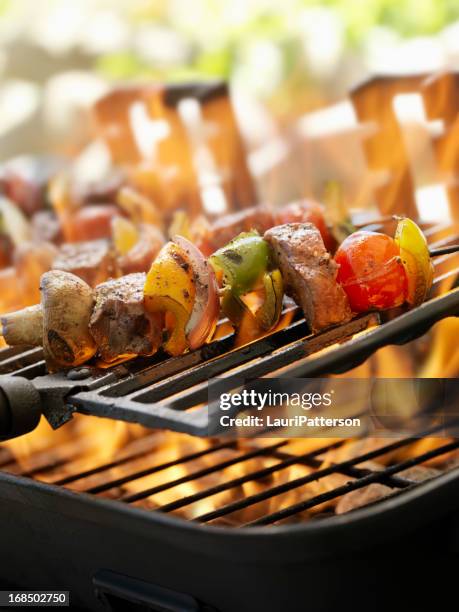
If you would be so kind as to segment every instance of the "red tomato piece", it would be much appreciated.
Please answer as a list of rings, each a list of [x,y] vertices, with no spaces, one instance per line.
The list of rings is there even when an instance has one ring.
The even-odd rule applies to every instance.
[[[398,306],[405,302],[407,294],[407,279],[405,270],[401,261],[399,248],[392,238],[383,234],[367,231],[358,231],[346,238],[340,246],[335,256],[335,261],[340,265],[337,278],[347,295],[353,312],[362,312],[372,309],[384,309]]]
[[[315,225],[320,232],[327,250],[332,251],[336,248],[336,242],[329,230],[325,218],[325,209],[321,204],[313,200],[307,199],[303,199],[289,204],[283,207],[276,212],[275,217],[276,224],[280,225],[288,223],[311,223]]]

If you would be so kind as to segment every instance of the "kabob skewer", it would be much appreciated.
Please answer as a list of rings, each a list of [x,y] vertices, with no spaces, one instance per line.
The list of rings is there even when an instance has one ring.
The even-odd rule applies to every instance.
[[[333,259],[327,250],[319,229],[311,223],[286,223],[269,228],[262,237],[255,231],[243,232],[207,258],[187,239],[177,236],[165,245],[154,261],[148,273],[131,274],[99,284],[93,289],[79,277],[67,272],[52,269],[41,278],[41,304],[4,315],[1,319],[5,341],[10,345],[43,345],[47,365],[50,371],[80,365],[98,353],[107,363],[125,355],[152,355],[161,346],[172,356],[197,348],[212,338],[221,309],[237,329],[245,320],[259,334],[274,328],[280,318],[284,289],[300,305],[313,332],[348,321],[354,313],[397,306],[405,302],[415,306],[426,299],[433,279],[432,257],[458,252],[459,244],[430,250],[421,231],[410,219],[400,219],[394,239],[384,234],[360,230],[348,237],[339,247]],[[257,294],[257,305],[249,307],[246,300],[247,294]]]
[[[429,250],[430,257],[442,256],[444,255],[453,254],[457,252],[459,252],[459,245],[449,245],[451,246],[440,247],[432,249]]]

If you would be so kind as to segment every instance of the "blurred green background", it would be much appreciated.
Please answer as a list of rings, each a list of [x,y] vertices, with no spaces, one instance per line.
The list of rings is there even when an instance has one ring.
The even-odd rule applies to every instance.
[[[280,124],[342,98],[352,84],[375,72],[406,72],[438,70],[459,66],[459,2],[454,0],[326,0],[321,3],[305,0],[0,0],[0,158],[26,150],[34,151],[57,141],[70,131],[75,121],[75,109],[87,106],[115,82],[137,79],[174,81],[216,77],[229,79],[234,92],[259,101]]]

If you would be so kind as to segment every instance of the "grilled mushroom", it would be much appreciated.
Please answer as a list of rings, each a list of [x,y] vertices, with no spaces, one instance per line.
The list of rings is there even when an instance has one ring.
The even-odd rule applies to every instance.
[[[2,315],[1,319],[3,336],[7,344],[11,346],[20,345],[41,346],[43,342],[43,314],[41,304],[37,304],[8,314]]]
[[[97,349],[96,344],[88,329],[94,303],[93,290],[80,278],[70,273],[58,270],[53,270],[42,275],[40,284],[41,304],[26,308],[16,312],[3,315],[1,319],[5,341],[10,345],[24,344],[33,345],[42,345],[48,369],[52,371],[60,368],[80,365],[94,355]]]
[[[97,348],[94,340],[89,331],[89,323],[94,304],[93,291],[88,284],[78,277],[70,273],[58,270],[53,270],[44,274],[41,278],[40,288],[41,292],[41,302],[43,313],[43,347],[48,369],[54,369],[59,366],[63,367],[76,366],[82,364],[95,354]]]

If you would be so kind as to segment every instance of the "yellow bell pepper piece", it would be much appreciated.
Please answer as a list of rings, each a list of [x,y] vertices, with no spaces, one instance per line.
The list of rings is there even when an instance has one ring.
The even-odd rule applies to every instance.
[[[150,313],[165,313],[165,322],[169,335],[163,347],[168,353],[174,356],[182,354],[188,347],[185,331],[186,325],[193,309],[195,294],[195,284],[193,270],[183,250],[173,242],[168,242],[161,250],[147,275],[144,289],[145,307]]]
[[[112,221],[112,235],[116,251],[121,255],[126,255],[135,245],[139,239],[139,234],[134,224],[123,217],[115,217]]]
[[[427,242],[421,230],[413,220],[406,218],[402,218],[398,223],[394,239],[400,250],[400,256],[407,275],[408,285],[407,298],[407,302],[412,305],[418,305],[425,301],[432,285],[434,272],[428,248]]]

